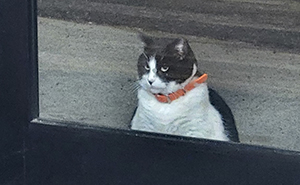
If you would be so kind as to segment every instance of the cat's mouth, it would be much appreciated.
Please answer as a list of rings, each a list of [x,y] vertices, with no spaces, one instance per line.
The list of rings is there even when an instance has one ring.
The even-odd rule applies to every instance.
[[[143,83],[141,84],[142,88],[143,88],[147,91],[153,94],[162,94],[166,95],[174,92],[180,88],[181,88],[181,85],[174,82],[169,82],[171,83],[164,83],[154,84],[150,85],[149,83]]]
[[[154,94],[163,94],[164,90],[165,92],[164,88],[160,88],[151,86],[149,89],[150,92]]]
[[[142,88],[147,91],[153,94],[162,94],[166,93],[166,87],[159,87],[152,85],[150,85],[146,83],[140,83],[141,88]]]
[[[172,85],[172,83],[169,83],[168,85],[167,83],[165,87],[150,86],[148,89],[149,92],[153,94],[162,94],[167,95],[174,92],[180,88],[180,85]]]

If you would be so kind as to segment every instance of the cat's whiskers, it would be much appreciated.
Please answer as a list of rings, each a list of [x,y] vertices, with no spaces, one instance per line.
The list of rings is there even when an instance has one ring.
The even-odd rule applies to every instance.
[[[123,86],[125,88],[121,88],[120,97],[124,97],[129,95],[130,94],[135,94],[140,87],[140,83],[139,85],[138,81],[134,81],[136,82],[131,82]]]
[[[128,91],[131,92],[136,92],[140,87],[140,85],[138,81],[136,81],[132,83],[129,87]]]

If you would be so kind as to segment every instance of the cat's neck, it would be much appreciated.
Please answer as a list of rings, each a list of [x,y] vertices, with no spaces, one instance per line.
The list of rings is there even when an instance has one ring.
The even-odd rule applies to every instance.
[[[193,67],[192,75],[181,84],[180,85],[181,88],[183,88],[193,80],[194,80],[200,77],[201,75],[197,68],[196,64],[194,64]]]
[[[207,74],[203,74],[203,75],[199,77],[200,78],[194,80],[185,86],[185,87],[167,95],[159,94],[155,94],[156,99],[160,102],[165,103],[171,103],[172,101],[177,99],[184,95],[189,91],[193,90],[197,85],[197,84],[201,84],[205,82],[207,79]]]

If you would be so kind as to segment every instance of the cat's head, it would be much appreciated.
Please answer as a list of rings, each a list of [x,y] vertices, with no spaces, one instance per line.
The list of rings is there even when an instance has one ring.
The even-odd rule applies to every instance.
[[[184,87],[198,73],[197,68],[197,61],[191,48],[189,45],[187,40],[182,38],[174,39],[154,39],[144,35],[139,36],[144,43],[144,49],[143,53],[139,56],[138,63],[138,67],[139,83],[143,89],[155,94],[168,94],[176,91]]]

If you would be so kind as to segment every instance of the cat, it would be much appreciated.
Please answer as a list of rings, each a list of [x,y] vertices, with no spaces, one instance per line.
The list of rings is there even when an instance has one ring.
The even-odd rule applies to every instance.
[[[138,82],[139,86],[138,93],[138,106],[131,122],[131,129],[136,130],[191,137],[210,139],[215,140],[240,142],[233,115],[230,109],[217,92],[207,86],[206,80],[208,75],[199,72],[196,58],[187,40],[183,38],[171,39],[155,39],[140,33],[140,38],[144,44],[144,52],[139,56],[137,65],[138,73]]]

